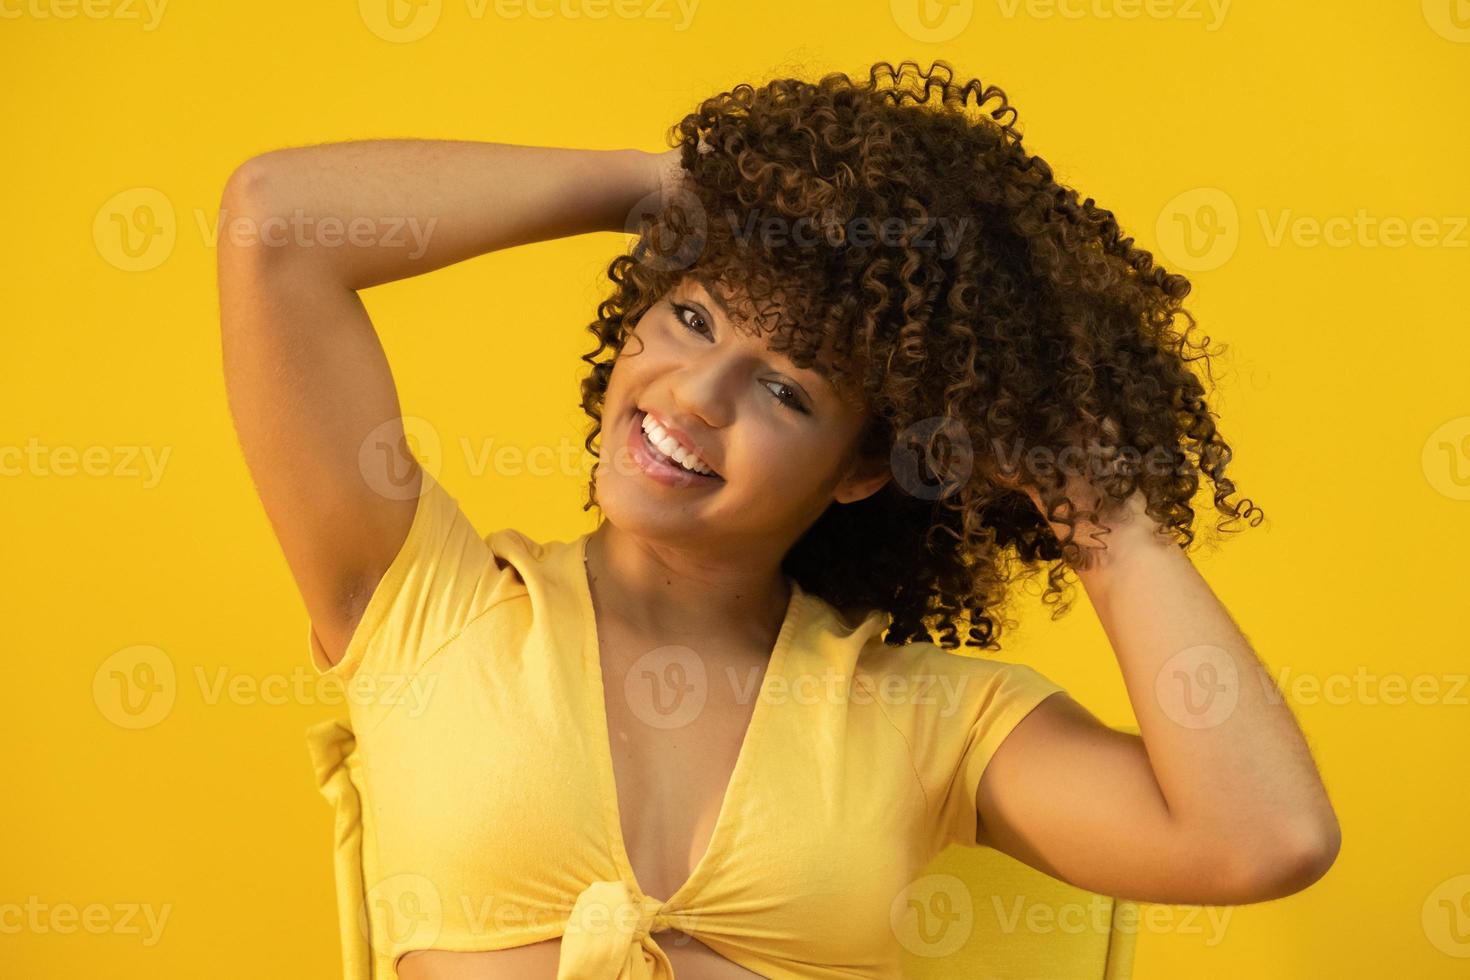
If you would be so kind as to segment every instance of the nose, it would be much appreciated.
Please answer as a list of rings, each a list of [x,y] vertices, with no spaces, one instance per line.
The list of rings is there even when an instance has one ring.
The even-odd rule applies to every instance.
[[[696,435],[694,428],[713,429],[722,428],[729,424],[734,385],[739,367],[735,359],[716,350],[698,357],[691,357],[673,373],[670,389],[673,407],[677,414],[670,420],[672,424]]]

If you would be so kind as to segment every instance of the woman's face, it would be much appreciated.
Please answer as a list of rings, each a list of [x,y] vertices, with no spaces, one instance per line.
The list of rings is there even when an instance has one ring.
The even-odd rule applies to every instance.
[[[887,465],[854,466],[853,449],[867,419],[865,407],[840,395],[816,368],[802,370],[766,347],[766,338],[737,331],[728,311],[697,277],[688,276],[643,315],[614,365],[604,403],[602,436],[596,483],[597,504],[618,528],[653,537],[738,545],[761,544],[782,554],[835,501],[849,503],[875,493],[888,479]],[[661,444],[676,431],[692,444],[712,477],[651,464],[642,424],[646,415],[662,425]]]

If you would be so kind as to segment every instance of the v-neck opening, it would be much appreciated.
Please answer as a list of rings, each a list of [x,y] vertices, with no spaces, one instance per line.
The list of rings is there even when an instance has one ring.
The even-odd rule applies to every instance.
[[[601,730],[595,733],[598,752],[603,813],[613,858],[625,883],[639,896],[660,902],[662,907],[671,908],[695,894],[720,858],[731,830],[727,825],[748,775],[763,732],[771,679],[782,670],[805,594],[793,577],[786,576],[790,589],[789,598],[777,636],[766,665],[751,714],[722,797],[708,844],[687,878],[667,899],[649,895],[637,879],[627,849],[622,826],[622,815],[612,751],[612,735],[607,712],[600,639],[586,562],[587,533],[580,537],[572,553],[580,610],[583,617],[583,660],[591,678],[593,719]]]

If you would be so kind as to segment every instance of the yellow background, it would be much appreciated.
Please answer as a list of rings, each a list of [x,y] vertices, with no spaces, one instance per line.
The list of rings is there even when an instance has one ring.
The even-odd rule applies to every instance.
[[[155,23],[144,6],[0,0],[4,143],[0,447],[37,447],[40,464],[8,455],[4,491],[4,786],[0,828],[0,973],[7,977],[337,976],[329,809],[315,791],[302,734],[310,722],[337,714],[308,673],[305,613],[242,463],[227,410],[221,374],[212,230],[224,179],[244,158],[279,146],[391,135],[657,150],[665,128],[707,95],[775,73],[863,72],[874,59],[944,59],[1010,95],[1031,149],[1119,218],[1130,235],[1196,283],[1188,304],[1210,336],[1229,344],[1217,409],[1236,454],[1231,474],[1271,520],[1195,560],[1277,676],[1329,684],[1293,697],[1345,830],[1338,864],[1313,888],[1284,900],[1233,909],[1223,939],[1177,915],[1139,936],[1136,977],[1466,976],[1470,961],[1470,866],[1465,569],[1470,498],[1470,333],[1467,328],[1470,6],[1445,2],[1258,3],[964,2],[919,13],[912,0],[800,5],[702,0],[687,19],[672,2],[572,0],[496,8],[458,0],[397,9],[407,27],[389,21],[385,1],[169,3]],[[600,235],[522,247],[366,293],[394,369],[404,409],[441,438],[442,478],[483,532],[509,523],[538,538],[570,537],[592,526],[581,507],[585,466],[534,476],[509,463],[475,471],[465,452],[580,444],[585,430],[575,391],[605,265],[625,239]],[[1086,599],[1056,624],[1033,601],[1003,656],[1037,664],[1113,725],[1132,721],[1120,673]],[[104,906],[111,932],[14,929],[30,896],[50,907]],[[156,664],[154,717],[127,728],[113,672],[141,681],[139,662]],[[122,927],[128,905],[169,912],[159,943]],[[1419,242],[1383,240],[1383,218],[1417,226]],[[91,471],[67,474],[66,449],[93,453]],[[168,453],[160,479],[149,478],[141,452]],[[134,222],[136,255],[125,249],[118,222]]]

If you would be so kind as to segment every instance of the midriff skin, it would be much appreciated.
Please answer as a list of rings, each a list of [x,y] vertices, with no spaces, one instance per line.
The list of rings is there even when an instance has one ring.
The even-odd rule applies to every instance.
[[[399,961],[398,976],[403,980],[555,980],[558,970],[561,940],[557,938],[522,946],[487,952],[451,952],[436,950],[415,951],[405,954]],[[652,937],[668,957],[678,980],[750,980],[761,976],[732,962],[686,934],[676,930],[656,932]]]

